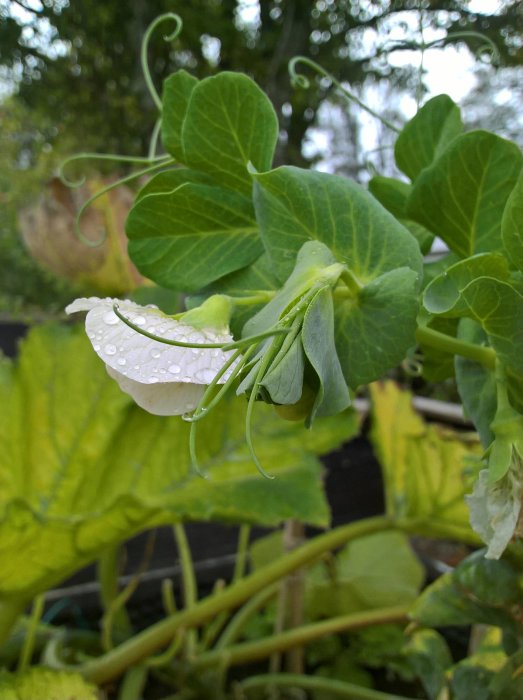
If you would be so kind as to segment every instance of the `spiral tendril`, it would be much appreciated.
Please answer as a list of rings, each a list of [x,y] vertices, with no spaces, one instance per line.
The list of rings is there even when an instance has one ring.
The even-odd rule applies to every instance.
[[[78,180],[70,180],[65,174],[66,167],[73,162],[83,160],[103,160],[117,163],[154,164],[169,160],[170,156],[166,155],[143,157],[138,157],[115,154],[94,153],[86,152],[73,155],[65,159],[59,167],[58,176],[61,181],[65,186],[75,189],[82,186],[86,181],[85,175]]]
[[[177,14],[169,12],[161,15],[155,18],[148,27],[143,38],[141,48],[141,65],[145,81],[150,94],[158,110],[161,111],[162,107],[162,101],[154,85],[151,74],[148,62],[148,49],[151,36],[157,27],[161,24],[168,21],[175,21],[176,27],[172,33],[164,36],[164,40],[168,42],[174,41],[178,37],[182,30],[183,24],[182,20]]]
[[[353,102],[365,111],[377,119],[385,126],[398,134],[400,129],[360,100],[356,95],[344,87],[341,82],[334,77],[319,64],[304,56],[295,56],[289,62],[288,67],[291,83],[295,87],[307,89],[311,86],[308,78],[297,70],[297,65],[301,64],[308,67],[331,82],[348,100]]]

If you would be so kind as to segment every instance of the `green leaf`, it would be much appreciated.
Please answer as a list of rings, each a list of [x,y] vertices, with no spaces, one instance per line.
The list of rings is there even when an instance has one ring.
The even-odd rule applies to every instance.
[[[202,466],[210,473],[209,481],[192,474],[188,449],[188,422],[150,415],[135,406],[108,376],[81,329],[55,326],[34,329],[22,346],[19,364],[4,364],[0,384],[0,554],[3,563],[0,573],[0,598],[29,597],[48,588],[98,556],[102,548],[117,543],[146,528],[182,520],[217,520],[236,523],[245,522],[274,525],[291,516],[322,527],[328,524],[329,514],[322,487],[321,465],[314,455],[339,445],[355,428],[358,420],[345,414],[329,419],[319,419],[313,431],[279,420],[270,406],[258,405],[253,426],[257,452],[262,462],[269,465],[276,478],[269,481],[258,477],[243,436],[245,401],[230,397],[199,424],[197,447]]]
[[[410,232],[418,242],[420,249],[423,254],[427,254],[430,250],[434,239],[434,234],[429,231],[424,227],[417,223],[408,219],[407,214],[407,202],[411,189],[411,185],[397,179],[380,176],[374,176],[369,183],[369,190],[383,206],[399,220]]]
[[[185,165],[212,175],[220,185],[237,191],[250,198],[252,187],[252,181],[247,167],[250,163],[256,170],[263,171],[270,169],[278,134],[278,121],[271,102],[259,87],[248,76],[238,73],[222,72],[217,75],[200,81],[192,90],[182,130],[182,139]]]
[[[489,341],[501,360],[516,375],[519,380],[523,380],[523,296],[513,287],[508,283],[488,277],[483,277],[473,281],[463,290],[462,295],[470,310],[470,314],[482,327],[488,335]]]
[[[126,223],[126,233],[130,240],[129,249],[131,257],[143,274],[161,285],[181,291],[196,291],[217,279],[254,261],[263,251],[250,200],[240,194],[202,181],[202,175],[183,169],[158,175],[147,186],[147,194],[142,194],[131,210]],[[170,184],[171,190],[163,189]]]
[[[417,294],[418,278],[417,273],[408,268],[403,267],[384,274],[366,285],[359,294],[357,300],[338,301],[336,305],[336,344],[341,365],[348,384],[352,388],[371,382],[402,361],[410,347],[415,345],[416,315],[419,307]]]
[[[498,251],[502,248],[501,233],[501,221],[503,209],[520,173],[523,161],[523,156],[516,145],[486,131],[473,131],[457,137],[434,163],[423,171],[415,181],[408,205],[409,216],[425,226],[443,239],[452,251],[463,257],[482,252]]]
[[[181,163],[185,163],[185,155],[182,140],[182,128],[184,123],[191,94],[198,82],[196,78],[182,69],[171,75],[164,81],[162,99],[162,115],[161,130],[162,142],[168,153]]]
[[[350,543],[336,556],[334,572],[323,564],[316,565],[307,580],[307,609],[312,618],[340,615],[370,609],[411,603],[416,598],[424,578],[423,568],[412,551],[406,536],[398,532],[385,532],[362,537]]]
[[[392,381],[371,385],[373,425],[371,439],[382,468],[385,486],[386,511],[393,517],[419,518],[454,527],[457,538],[469,539],[471,534],[467,509],[464,500],[464,495],[469,488],[467,474],[470,458],[481,456],[482,450],[477,438],[434,424],[426,424],[411,406],[411,393],[399,389]]]
[[[96,688],[82,678],[79,674],[39,667],[33,667],[21,674],[14,674],[4,673],[0,675],[0,697],[4,700],[98,700],[100,696]]]
[[[398,137],[395,146],[395,157],[398,168],[413,180],[440,155],[453,140],[462,133],[463,129],[459,107],[446,95],[442,94],[429,100],[405,126]]]
[[[506,250],[512,262],[518,270],[523,271],[523,173],[521,173],[509,197],[504,211],[501,225],[503,242]]]
[[[508,263],[505,257],[496,253],[486,253],[472,256],[449,267],[426,287],[423,298],[424,307],[432,314],[443,315],[450,317],[456,317],[466,315],[468,308],[466,301],[461,298],[461,293],[470,282],[479,277],[486,276],[505,281],[509,278],[509,270]]]
[[[441,691],[445,685],[445,675],[448,669],[452,664],[452,657],[446,641],[438,632],[428,629],[422,629],[416,631],[410,638],[404,648],[409,664],[421,681],[430,700],[438,700]]]
[[[494,373],[486,369],[479,364],[456,355],[455,363],[457,387],[466,413],[472,420],[481,440],[482,444],[485,449],[490,445],[494,438],[490,425],[494,419],[497,405],[496,394],[496,385]],[[460,321],[458,329],[458,338],[470,342],[478,344],[485,344],[487,339],[485,333],[477,323],[470,319],[465,318]]]
[[[292,271],[296,254],[305,241],[312,240],[320,241],[330,248],[338,262],[345,263],[364,285],[386,272],[401,267],[408,267],[417,272],[421,272],[422,260],[418,245],[409,232],[367,192],[354,182],[338,176],[290,167],[282,167],[269,172],[255,174],[254,202],[261,235],[277,275],[283,281]]]
[[[299,401],[301,397],[303,388],[303,381],[305,362],[303,349],[300,336],[298,334],[289,349],[278,364],[271,367],[261,383],[268,391],[273,402],[280,404],[293,404]]]
[[[319,380],[319,388],[308,421],[309,426],[316,416],[326,416],[338,413],[348,407],[350,403],[350,395],[343,376],[334,341],[334,312],[331,289],[326,287],[318,292],[312,300],[305,314],[301,338],[304,352]]]

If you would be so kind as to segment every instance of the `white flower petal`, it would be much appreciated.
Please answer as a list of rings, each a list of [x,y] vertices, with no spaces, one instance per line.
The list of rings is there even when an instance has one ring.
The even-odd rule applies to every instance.
[[[153,414],[163,416],[182,415],[195,409],[205,390],[205,385],[189,383],[158,383],[144,384],[130,379],[106,365],[107,372],[115,380],[123,391],[131,396],[138,406]]]
[[[161,415],[179,415],[194,409],[204,392],[206,386],[210,384],[234,351],[223,352],[220,348],[190,348],[171,346],[143,335],[130,328],[115,315],[113,308],[115,302],[131,322],[152,334],[170,340],[199,344],[232,342],[232,335],[209,328],[200,330],[169,317],[155,307],[144,307],[126,300],[92,298],[77,299],[66,308],[67,313],[87,310],[86,331],[95,351],[104,362],[111,377],[117,380],[122,390],[130,394],[140,406],[151,412]],[[218,381],[222,385],[231,375],[234,367],[230,367]]]

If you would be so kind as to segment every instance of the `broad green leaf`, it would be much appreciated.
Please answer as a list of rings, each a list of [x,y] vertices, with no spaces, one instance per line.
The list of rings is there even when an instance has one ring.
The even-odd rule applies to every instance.
[[[248,76],[238,73],[222,72],[217,75],[200,81],[192,90],[182,130],[182,140],[185,164],[189,167],[212,175],[220,185],[237,191],[250,198],[252,187],[252,181],[247,167],[250,163],[256,170],[263,171],[270,169],[278,134],[278,121],[271,103],[261,89]]]
[[[406,536],[398,532],[385,532],[362,537],[348,544],[336,557],[333,567],[320,564],[313,568],[307,580],[307,609],[312,618],[340,615],[370,609],[411,603],[416,598],[424,578],[423,568],[411,549]]]
[[[192,91],[199,81],[183,69],[171,75],[164,81],[162,97],[162,113],[161,130],[162,142],[165,148],[178,162],[185,163],[185,156],[182,141],[182,129]]]
[[[281,167],[269,172],[255,174],[254,202],[262,239],[279,278],[283,281],[293,269],[296,253],[307,240],[319,240],[329,247],[338,262],[345,263],[364,285],[396,267],[408,267],[420,273],[422,261],[418,245],[409,232],[363,188],[346,178],[292,167]]]
[[[79,674],[63,671],[52,670],[44,667],[33,667],[20,674],[0,673],[0,697],[4,700],[99,700],[100,696],[97,688],[83,679]]]
[[[453,527],[457,538],[469,541],[472,537],[464,495],[469,489],[470,478],[467,474],[470,468],[470,457],[478,457],[483,453],[476,436],[459,433],[439,425],[425,423],[412,407],[410,392],[401,391],[392,381],[371,385],[373,425],[371,435],[372,442],[382,468],[385,486],[386,512],[396,517],[407,517],[427,519]]]
[[[501,225],[503,242],[506,250],[512,262],[518,270],[523,271],[523,171],[519,177],[509,197],[504,211]]]
[[[500,358],[519,380],[523,380],[523,296],[513,287],[508,283],[488,277],[483,277],[473,281],[463,290],[462,295],[470,310],[470,314],[482,327],[488,336],[490,343]]]
[[[412,187],[407,183],[397,179],[380,176],[374,176],[369,183],[369,190],[383,206],[399,220],[410,232],[418,242],[420,249],[423,254],[427,254],[430,250],[434,239],[434,234],[421,225],[408,219],[407,214],[407,204],[409,195]]]
[[[414,181],[422,170],[430,165],[463,130],[463,126],[459,109],[449,96],[443,94],[430,99],[405,126],[398,137],[395,146],[395,159],[400,170]]]
[[[126,232],[129,239],[129,252],[136,265],[145,275],[161,285],[181,291],[197,291],[217,279],[254,261],[263,251],[250,200],[238,193],[201,181],[201,177],[188,170],[179,170],[161,175],[148,186],[151,193],[143,195],[134,205],[127,219]],[[168,191],[153,191],[156,186],[164,188],[169,182],[173,187]]]
[[[449,267],[426,287],[423,298],[424,307],[432,314],[443,315],[451,317],[462,316],[468,309],[466,302],[461,297],[461,293],[470,282],[479,277],[487,276],[504,281],[508,280],[509,274],[508,262],[504,256],[497,253],[483,253],[468,258]]]
[[[374,381],[403,360],[409,348],[415,345],[416,315],[419,307],[417,294],[418,278],[417,273],[408,268],[403,267],[386,273],[366,285],[359,294],[356,301],[350,299],[336,302],[336,344],[340,361],[346,380],[351,388]]]
[[[457,387],[466,413],[472,420],[479,434],[482,444],[485,449],[490,445],[494,437],[490,427],[496,412],[496,385],[494,373],[486,369],[477,363],[456,355],[455,363]],[[458,331],[458,338],[472,343],[485,344],[487,339],[484,332],[476,322],[470,319],[465,318],[460,320]]]
[[[319,380],[319,388],[307,424],[311,424],[316,416],[324,416],[336,414],[348,407],[350,403],[350,395],[343,376],[334,341],[334,312],[331,288],[323,288],[315,296],[308,307],[304,318],[301,338],[304,352]]]
[[[456,567],[453,577],[456,584],[482,602],[495,607],[509,607],[518,603],[521,597],[520,582],[520,574],[510,562],[504,560],[496,561],[485,558],[485,550],[480,550],[471,554]]]
[[[403,649],[409,664],[420,679],[430,700],[438,700],[441,691],[445,684],[445,676],[448,669],[452,664],[452,656],[445,640],[436,630],[422,629],[414,632]]]
[[[188,450],[189,424],[180,419],[153,416],[136,407],[108,376],[81,329],[51,326],[34,329],[23,344],[18,364],[0,364],[0,519],[0,598],[17,597],[28,598],[52,585],[98,556],[101,550],[147,528],[180,520],[213,520],[274,525],[291,516],[324,527],[329,517],[321,483],[321,466],[314,454],[332,449],[356,428],[357,420],[344,414],[331,419],[319,419],[313,431],[278,419],[269,405],[256,406],[253,435],[260,460],[277,478],[267,481],[257,474],[244,439],[245,401],[230,397],[199,424],[197,446],[201,466],[209,472],[209,481],[192,474]]]
[[[449,146],[434,162],[421,173],[414,183],[408,206],[409,216],[425,226],[443,239],[450,249],[462,257],[467,257],[475,253],[498,251],[502,248],[501,233],[501,221],[503,210],[520,172],[523,162],[523,156],[519,148],[514,144],[486,131],[473,131],[458,137]]]

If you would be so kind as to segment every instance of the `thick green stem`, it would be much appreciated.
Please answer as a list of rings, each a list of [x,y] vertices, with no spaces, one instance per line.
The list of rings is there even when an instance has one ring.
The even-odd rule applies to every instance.
[[[361,283],[350,269],[344,268],[340,276],[340,278],[345,284],[350,293],[350,296],[357,297],[363,287]]]
[[[349,683],[317,676],[308,676],[297,674],[266,674],[258,676],[253,676],[240,683],[241,690],[245,692],[252,689],[275,686],[280,687],[290,687],[301,688],[308,691],[316,691],[320,693],[349,700],[412,700],[406,697],[383,692]]]
[[[458,355],[477,362],[489,370],[494,370],[496,366],[496,353],[490,348],[463,341],[430,328],[424,327],[418,327],[416,334],[417,341],[431,347],[453,355]]]
[[[272,584],[272,585],[260,591],[247,602],[235,615],[231,620],[216,643],[215,648],[217,650],[225,649],[238,639],[249,620],[275,596],[279,589],[279,584]]]
[[[26,600],[13,599],[11,600],[0,600],[0,649],[9,637],[12,630],[19,617],[23,612],[28,603]]]
[[[143,665],[138,665],[129,669],[126,673],[119,690],[118,696],[118,700],[140,700],[143,696],[143,692],[147,682],[148,672],[148,668]]]
[[[201,655],[194,661],[194,668],[206,668],[222,662],[227,666],[239,665],[264,659],[276,652],[281,652],[301,646],[317,639],[344,631],[360,629],[375,625],[405,621],[410,606],[398,606],[389,608],[368,611],[338,617],[292,629],[263,639],[244,643],[223,649],[211,651]]]
[[[362,536],[394,527],[393,521],[386,516],[380,516],[342,526],[313,539],[291,553],[232,585],[223,591],[199,602],[194,607],[182,611],[157,623],[109,652],[78,669],[85,677],[94,682],[100,684],[117,677],[129,667],[165,647],[170,641],[178,629],[182,627],[188,628],[202,623],[223,611],[239,607],[243,603],[265,587],[277,581],[294,570],[310,563],[327,551],[340,547],[348,541]]]

